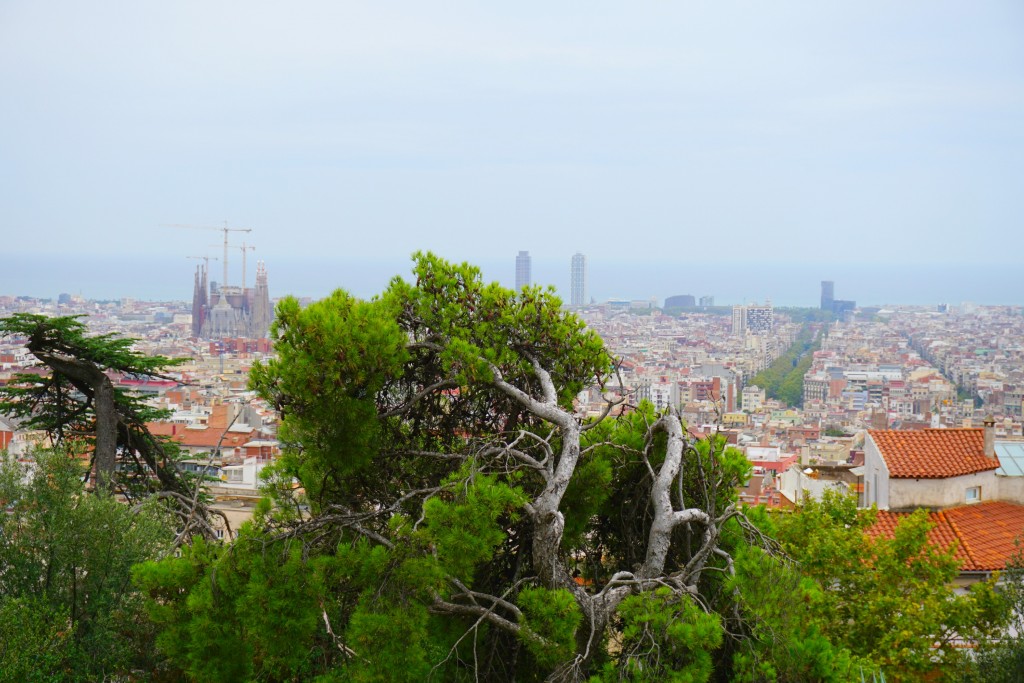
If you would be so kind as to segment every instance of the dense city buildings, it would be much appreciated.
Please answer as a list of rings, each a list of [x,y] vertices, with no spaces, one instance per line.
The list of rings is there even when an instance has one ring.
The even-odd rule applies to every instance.
[[[570,304],[573,306],[583,306],[586,302],[587,276],[587,269],[586,258],[584,254],[578,252],[571,257],[570,282]]]
[[[876,504],[897,516],[917,504],[958,514],[956,504],[974,505],[985,514],[1015,519],[1024,496],[1024,317],[1020,307],[988,306],[898,307],[874,310],[863,317],[848,315],[830,323],[805,322],[815,317],[758,304],[667,314],[648,300],[619,300],[579,307],[581,318],[602,337],[621,364],[604,391],[627,397],[632,406],[646,400],[659,410],[676,409],[696,437],[719,431],[752,462],[753,476],[739,495],[745,503],[790,507],[835,488],[856,495],[862,504]],[[54,301],[0,296],[0,316],[19,311],[56,315],[86,315],[91,331],[135,337],[141,352],[190,358],[166,380],[140,383],[129,377],[117,378],[117,386],[146,396],[151,405],[169,410],[172,417],[151,427],[180,444],[190,455],[183,468],[209,468],[214,499],[246,501],[237,509],[244,515],[258,497],[258,471],[278,453],[275,412],[247,389],[250,364],[274,353],[269,340],[243,334],[210,339],[197,338],[193,312],[226,299],[200,268],[192,307],[182,302],[92,302],[73,295]],[[807,355],[808,368],[802,376],[802,400],[791,406],[754,379],[780,358],[802,334],[818,339]],[[19,372],[38,371],[34,360],[16,340],[0,341],[0,384]],[[0,442],[16,453],[26,454],[42,437],[0,420]],[[270,315],[265,269],[261,265],[251,297],[251,316]],[[577,397],[580,414],[597,414],[603,407],[601,390],[590,388]],[[217,458],[209,459],[228,423],[232,426]]]
[[[732,306],[732,334],[737,335],[743,335],[748,332],[755,335],[770,333],[774,326],[774,309],[769,301],[763,305],[757,304]]]
[[[528,251],[519,251],[516,259],[515,282],[515,288],[518,290],[531,285],[532,284],[531,263],[531,258]]]

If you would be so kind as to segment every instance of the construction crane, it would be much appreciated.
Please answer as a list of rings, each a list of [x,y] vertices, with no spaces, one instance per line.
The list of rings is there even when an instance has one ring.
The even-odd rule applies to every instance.
[[[256,246],[246,245],[244,240],[239,248],[242,250],[242,290],[244,294],[246,283],[246,255],[247,251],[254,251]]]
[[[228,245],[231,247],[239,249],[242,251],[242,291],[244,292],[246,285],[246,252],[255,250],[255,246],[248,245],[243,241],[241,245]],[[220,245],[210,245],[213,246],[222,246]]]
[[[186,256],[187,260],[188,259],[204,260],[204,267],[207,273],[208,272],[209,260],[215,260],[213,261],[220,260],[216,257],[202,256]],[[219,244],[215,246],[220,246]]]
[[[212,230],[224,233],[223,247],[224,269],[223,281],[222,286],[226,287],[228,283],[228,232],[243,232],[247,233],[252,232],[252,228],[235,228],[229,227],[226,220],[223,227],[208,226],[185,224],[161,224],[161,227],[207,230]]]

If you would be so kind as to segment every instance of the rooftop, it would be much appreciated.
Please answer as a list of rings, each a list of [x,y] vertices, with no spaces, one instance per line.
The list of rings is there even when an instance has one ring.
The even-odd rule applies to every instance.
[[[927,429],[900,431],[881,431],[869,430],[868,435],[875,443],[889,470],[890,478],[944,478],[997,469],[999,463],[996,459],[986,457],[984,453],[984,437],[983,428],[972,429]]]
[[[1000,463],[1000,467],[996,470],[997,475],[1004,476],[1024,476],[1024,442],[1017,442],[995,441],[995,451]]]
[[[928,535],[931,545],[944,549],[954,545],[954,556],[960,564],[961,571],[994,571],[1003,569],[1018,550],[1017,540],[1024,535],[1024,506],[1000,501],[990,501],[928,513],[933,526]],[[867,532],[873,536],[881,535],[892,537],[897,523],[909,513],[901,512],[879,511],[875,525]]]

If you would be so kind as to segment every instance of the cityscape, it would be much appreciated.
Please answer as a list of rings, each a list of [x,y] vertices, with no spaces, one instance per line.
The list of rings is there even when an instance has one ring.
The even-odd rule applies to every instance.
[[[6,107],[0,107],[0,522],[0,683],[337,683],[521,683],[1020,683],[1024,673],[1024,231],[1018,229],[1024,175],[1024,13],[1020,1],[616,5],[326,2],[56,4],[9,0],[0,5],[0,64]]]
[[[711,294],[673,294],[662,299],[596,299],[588,296],[587,255],[577,251],[568,260],[569,297],[560,304],[598,334],[615,360],[615,375],[580,392],[573,403],[579,420],[600,420],[614,404],[613,416],[647,405],[659,414],[677,415],[693,439],[721,439],[750,463],[750,476],[737,484],[737,502],[770,510],[794,510],[841,492],[862,508],[878,509],[878,533],[891,533],[915,510],[927,510],[932,533],[959,546],[955,584],[966,587],[999,574],[1016,556],[1024,515],[1024,307],[942,303],[929,306],[866,306],[836,297],[844,283],[821,280],[818,307],[774,307],[771,301],[726,304]],[[178,445],[180,472],[204,477],[210,507],[221,519],[211,527],[219,541],[228,542],[255,516],[266,495],[264,472],[290,448],[279,439],[281,413],[252,387],[251,370],[275,358],[270,270],[260,259],[252,286],[247,279],[243,246],[241,273],[231,271],[226,227],[225,236],[221,281],[212,280],[208,256],[194,270],[191,302],[182,278],[180,301],[96,301],[65,293],[53,298],[0,295],[0,319],[15,315],[78,316],[93,334],[130,338],[137,353],[180,360],[183,364],[157,377],[111,373],[115,388],[136,395],[166,416],[146,425],[150,434]],[[53,443],[49,434],[14,416],[0,416],[0,447],[24,466],[34,461],[36,449]],[[22,337],[10,334],[0,339],[0,388],[45,373]],[[537,287],[528,250],[514,257],[515,286],[524,295]],[[299,305],[313,307],[316,302],[306,297]]]

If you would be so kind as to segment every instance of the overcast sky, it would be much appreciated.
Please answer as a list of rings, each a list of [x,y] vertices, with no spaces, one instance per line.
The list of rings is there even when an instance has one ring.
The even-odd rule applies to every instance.
[[[216,252],[217,234],[158,227],[170,223],[249,226],[257,257],[405,264],[411,251],[429,248],[455,260],[512,262],[518,249],[567,264],[572,252],[585,251],[592,263],[730,261],[1024,264],[1024,3],[1020,2],[585,2],[104,2],[3,0],[0,4],[0,224],[5,258],[38,253],[181,256]]]

